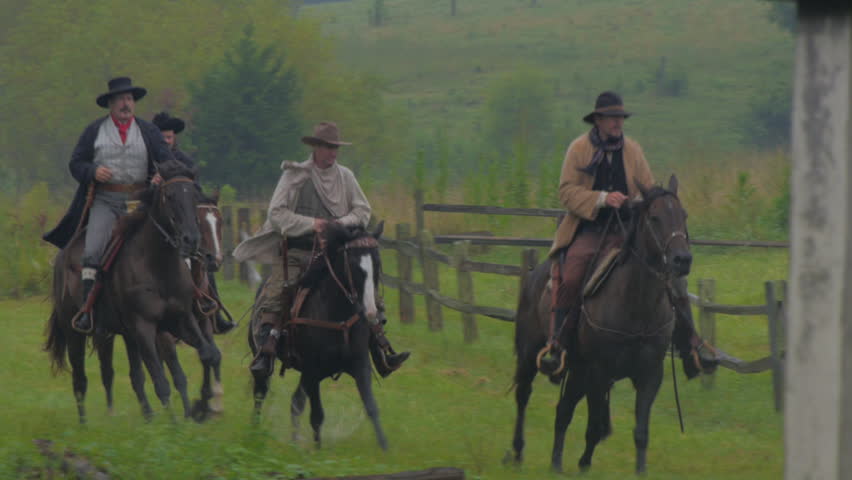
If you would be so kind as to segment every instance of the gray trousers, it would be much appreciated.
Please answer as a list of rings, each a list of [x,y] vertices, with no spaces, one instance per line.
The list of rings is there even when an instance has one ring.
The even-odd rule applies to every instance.
[[[282,295],[285,287],[285,283],[282,263],[273,264],[272,272],[263,287],[261,294],[258,298],[255,305],[256,311],[262,313],[269,312],[278,313],[283,312],[285,308],[290,308],[290,305],[282,305]],[[302,268],[306,267],[310,259],[312,252],[304,250],[294,249],[288,250],[288,275],[290,284],[295,283],[298,279]]]
[[[118,219],[126,213],[126,201],[129,197],[129,193],[119,192],[96,192],[89,212],[82,261],[83,266],[96,268],[101,266],[106,248],[111,236],[112,231]]]

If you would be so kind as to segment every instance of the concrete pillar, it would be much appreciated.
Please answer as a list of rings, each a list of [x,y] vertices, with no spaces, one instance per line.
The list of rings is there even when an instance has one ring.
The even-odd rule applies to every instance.
[[[835,480],[852,478],[852,0],[799,0],[793,109],[793,165],[791,223],[791,258],[785,412],[786,480],[815,479]]]

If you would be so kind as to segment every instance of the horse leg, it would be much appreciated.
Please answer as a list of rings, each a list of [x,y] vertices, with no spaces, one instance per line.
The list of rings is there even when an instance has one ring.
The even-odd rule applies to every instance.
[[[532,392],[532,384],[534,379],[538,372],[534,356],[525,355],[523,359],[522,355],[518,355],[515,376],[515,399],[517,408],[517,412],[513,440],[513,453],[507,453],[504,464],[511,460],[518,464],[522,463],[523,456],[523,450],[525,445],[524,436],[525,412],[528,402]]]
[[[150,421],[153,415],[153,411],[151,407],[144,389],[145,380],[145,376],[138,347],[134,340],[124,336],[124,340],[129,366],[129,374],[132,386],[142,410],[143,417]]]
[[[302,385],[302,381],[300,378],[300,382],[293,394],[291,400],[291,414],[292,438],[294,442],[298,442],[300,438],[299,431],[300,417],[304,410],[307,398],[305,391]]]
[[[562,472],[562,459],[564,447],[564,442],[566,431],[572,420],[576,406],[586,393],[585,379],[587,374],[584,368],[576,368],[568,373],[561,388],[559,400],[556,410],[556,416],[554,426],[554,440],[552,454],[552,462],[551,467],[554,472]]]
[[[636,389],[635,406],[635,411],[636,425],[634,431],[634,441],[637,453],[636,460],[636,474],[643,474],[646,469],[646,458],[647,448],[649,441],[649,425],[651,408],[662,382],[663,376],[663,361],[653,363],[647,376],[635,378],[633,382]]]
[[[157,352],[161,360],[167,367],[172,377],[172,381],[181,398],[183,406],[185,419],[190,417],[190,404],[187,389],[187,379],[178,358],[176,344],[174,338],[166,332],[158,332],[156,338]]]
[[[355,374],[352,375],[356,382],[357,389],[364,405],[366,412],[372,423],[376,434],[379,445],[385,452],[388,448],[387,440],[380,423],[378,407],[372,390],[370,360],[367,356],[363,356],[363,360],[355,370]]]
[[[160,400],[161,404],[171,413],[169,409],[170,386],[157,353],[156,342],[156,337],[157,333],[155,324],[144,319],[137,317],[132,324],[136,325],[136,334],[135,336],[138,340],[139,352],[153,382],[156,395]]]
[[[86,337],[76,332],[71,332],[68,344],[68,356],[72,371],[72,384],[77,407],[79,421],[81,425],[86,423],[86,417],[84,401],[87,388],[87,377],[85,371],[85,349]]]
[[[109,335],[96,341],[97,346],[97,350],[100,366],[101,380],[105,391],[107,404],[108,414],[111,415],[114,413],[113,408],[113,394],[112,390],[114,378],[113,360],[114,344],[114,335]]]
[[[305,393],[310,401],[311,412],[310,413],[310,420],[314,433],[314,440],[317,448],[321,448],[321,427],[324,420],[324,412],[321,401],[319,386],[319,379],[303,374],[301,383]]]
[[[214,365],[220,363],[221,359],[221,353],[213,341],[212,336],[212,331],[208,336],[203,333],[195,316],[191,314],[188,317],[178,322],[178,337],[197,350],[201,361],[204,374],[204,377],[201,389],[201,399],[195,403],[193,415],[196,420],[204,420],[210,411],[209,401],[213,396],[213,391],[211,385],[211,377],[210,373]]]
[[[581,471],[587,471],[591,466],[593,453],[597,445],[608,433],[604,425],[608,425],[608,405],[606,396],[607,392],[608,384],[604,385],[599,381],[590,380],[587,393],[587,402],[588,410],[587,427],[585,437],[586,444],[585,449],[579,461],[578,465]]]

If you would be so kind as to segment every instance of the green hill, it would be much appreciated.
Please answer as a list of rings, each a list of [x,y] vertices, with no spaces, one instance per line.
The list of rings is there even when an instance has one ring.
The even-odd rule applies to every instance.
[[[791,34],[769,20],[769,3],[757,0],[486,0],[457,0],[456,16],[450,16],[451,1],[395,0],[355,0],[303,6],[299,14],[322,20],[324,33],[340,39],[339,57],[350,66],[377,75],[387,83],[387,100],[409,113],[414,131],[430,133],[434,128],[448,129],[456,140],[481,137],[484,123],[483,107],[490,85],[497,79],[517,71],[530,70],[544,74],[551,86],[556,137],[553,144],[560,150],[585,128],[581,120],[599,92],[610,88],[622,93],[628,108],[637,114],[628,124],[628,133],[642,141],[651,161],[676,162],[698,150],[721,153],[755,148],[755,132],[762,128],[760,115],[754,132],[746,126],[754,120],[753,105],[773,106],[773,93],[788,91],[791,83],[793,39]],[[377,3],[383,4],[384,22],[381,26],[368,26],[368,16]]]

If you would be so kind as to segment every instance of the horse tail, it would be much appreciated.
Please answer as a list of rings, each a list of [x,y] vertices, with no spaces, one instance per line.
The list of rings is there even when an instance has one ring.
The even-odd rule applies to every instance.
[[[51,367],[54,375],[66,369],[66,363],[67,339],[66,334],[59,324],[59,316],[56,306],[53,307],[46,329],[47,339],[44,346],[44,351],[48,352],[51,359]]]

